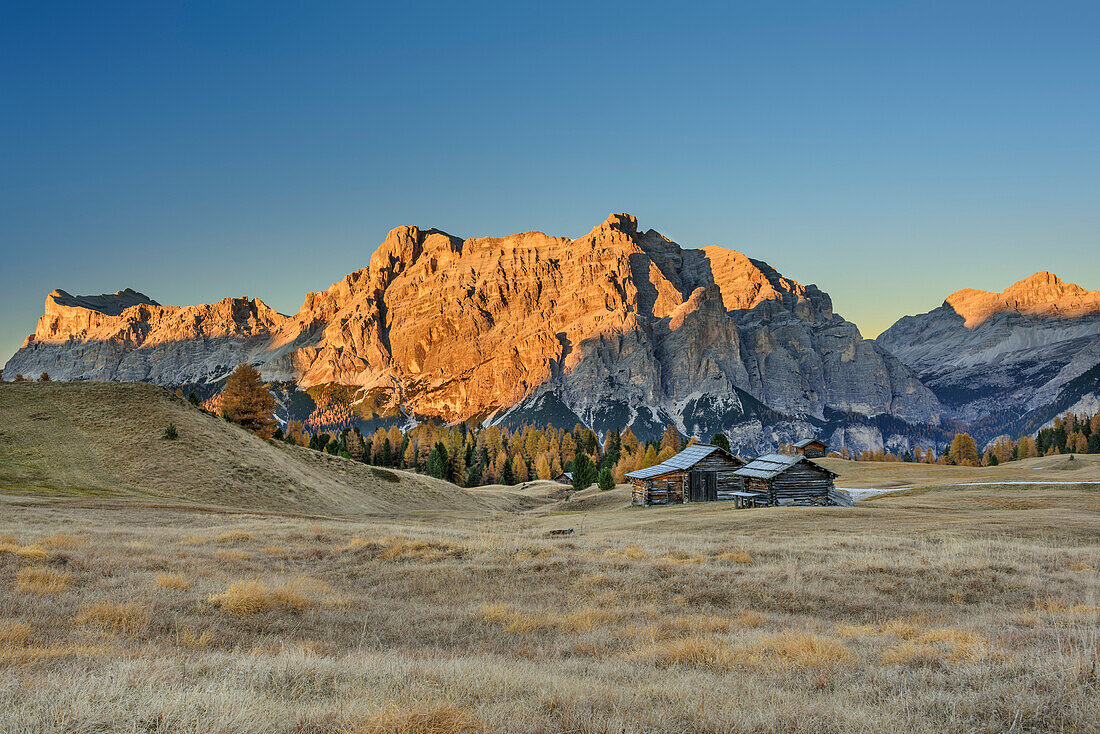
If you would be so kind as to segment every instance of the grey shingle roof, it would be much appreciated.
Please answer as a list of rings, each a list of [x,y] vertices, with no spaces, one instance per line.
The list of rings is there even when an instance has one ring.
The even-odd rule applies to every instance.
[[[688,447],[676,455],[657,465],[628,473],[624,476],[634,479],[645,479],[687,469],[716,451],[723,451],[719,447],[706,444],[696,444]]]
[[[818,439],[814,438],[809,438],[798,441],[792,445],[799,448],[803,448],[811,443],[817,443],[825,446],[826,444]]]
[[[824,467],[798,454],[790,455],[774,454],[761,455],[733,473],[739,476],[763,479],[771,479],[797,463],[804,462],[816,468],[833,476],[838,476]]]

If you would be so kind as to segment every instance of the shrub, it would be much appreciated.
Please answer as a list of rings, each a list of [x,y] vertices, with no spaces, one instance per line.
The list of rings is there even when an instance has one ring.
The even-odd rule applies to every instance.
[[[46,595],[59,593],[68,587],[71,578],[70,574],[45,567],[30,567],[17,572],[16,583],[17,590],[26,593],[32,593]]]
[[[178,437],[178,433],[177,429],[171,421],[168,426],[165,430],[162,438],[165,440],[176,440]]]
[[[52,380],[51,379],[47,372],[42,372],[38,380],[40,382],[49,382]]]
[[[391,471],[372,467],[371,470],[372,474],[377,478],[382,479],[386,481],[395,483],[400,481],[399,475]]]
[[[598,486],[600,490],[605,491],[613,489],[615,485],[615,483],[612,471],[610,467],[604,467],[600,472],[598,478]]]

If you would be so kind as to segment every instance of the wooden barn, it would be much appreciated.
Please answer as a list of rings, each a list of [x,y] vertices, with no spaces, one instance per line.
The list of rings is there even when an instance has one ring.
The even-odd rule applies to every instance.
[[[733,473],[744,480],[745,490],[760,496],[758,503],[769,506],[786,505],[813,505],[818,506],[831,505],[852,506],[852,500],[846,493],[835,488],[833,481],[837,474],[801,455],[767,454],[753,460]]]
[[[632,483],[632,504],[645,506],[689,502],[726,500],[733,501],[738,506],[753,496],[745,493],[741,478],[734,473],[745,463],[719,447],[706,444],[694,444],[660,464],[625,474],[626,478]]]
[[[828,450],[828,445],[819,440],[811,438],[799,441],[793,444],[793,447],[797,453],[808,458],[822,458],[827,456]]]

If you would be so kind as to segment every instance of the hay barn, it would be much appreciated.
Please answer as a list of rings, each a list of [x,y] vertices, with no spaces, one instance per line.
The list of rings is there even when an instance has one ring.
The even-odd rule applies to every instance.
[[[828,455],[828,445],[819,440],[810,438],[799,441],[793,444],[793,447],[798,454],[811,458],[822,458]]]
[[[833,505],[852,506],[852,499],[844,492],[836,489],[833,481],[837,474],[801,455],[767,454],[753,460],[733,473],[744,480],[745,491],[760,495],[759,503],[769,506],[784,505]]]
[[[743,461],[718,447],[707,444],[695,444],[657,465],[628,473],[624,476],[632,483],[632,504],[645,506],[689,502],[731,500],[738,506],[752,497],[744,492],[742,480],[734,472],[744,465]]]

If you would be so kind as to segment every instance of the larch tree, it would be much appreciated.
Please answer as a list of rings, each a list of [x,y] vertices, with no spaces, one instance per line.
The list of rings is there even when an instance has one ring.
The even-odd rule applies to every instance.
[[[275,422],[274,418],[275,402],[268,388],[264,383],[259,372],[252,365],[240,364],[229,377],[221,394],[222,412],[232,420],[264,439],[270,439],[274,434]]]
[[[682,447],[682,441],[680,433],[675,426],[668,424],[662,436],[660,444],[662,452],[666,449],[672,449],[670,456],[678,453]]]
[[[957,433],[952,442],[949,453],[950,459],[954,464],[965,466],[976,466],[979,462],[979,456],[974,439],[968,433]]]

